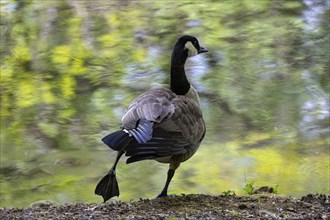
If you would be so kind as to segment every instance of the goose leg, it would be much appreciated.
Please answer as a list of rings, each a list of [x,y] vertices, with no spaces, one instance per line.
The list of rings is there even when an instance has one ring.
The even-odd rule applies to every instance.
[[[170,168],[167,173],[167,179],[164,187],[160,194],[157,197],[157,198],[162,197],[166,197],[167,195],[168,187],[175,173],[175,170]]]
[[[119,196],[119,190],[118,183],[116,179],[116,167],[118,162],[120,158],[124,153],[124,151],[119,151],[118,153],[114,164],[109,171],[108,174],[105,175],[97,185],[95,190],[95,194],[102,196],[105,202],[111,198],[115,196]]]
[[[164,187],[160,194],[157,197],[157,198],[162,197],[166,197],[167,195],[168,188],[171,181],[175,173],[175,171],[180,165],[180,164],[179,160],[173,159],[170,163],[169,169],[167,173],[167,179]]]

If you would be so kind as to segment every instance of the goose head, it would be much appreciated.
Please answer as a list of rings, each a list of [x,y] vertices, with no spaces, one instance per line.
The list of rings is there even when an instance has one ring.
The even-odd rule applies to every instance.
[[[187,51],[188,55],[188,58],[199,54],[202,53],[208,52],[208,50],[200,45],[198,41],[195,37],[186,35],[186,36],[181,37],[178,41],[179,44],[179,42],[183,44],[184,44],[184,51]]]
[[[183,35],[185,36],[180,37],[175,45],[173,50],[172,59],[174,59],[184,64],[187,58],[203,53],[208,52],[208,50],[200,45],[198,40],[195,37],[187,35]]]

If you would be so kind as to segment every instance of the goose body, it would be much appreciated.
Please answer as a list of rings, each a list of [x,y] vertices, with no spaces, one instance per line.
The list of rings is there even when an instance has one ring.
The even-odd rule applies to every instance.
[[[98,184],[94,192],[103,197],[104,202],[114,196],[119,196],[119,189],[115,174],[116,165],[123,154],[128,157],[127,163],[135,162],[148,159],[152,159],[162,163],[169,163],[170,165],[165,186],[159,196],[166,196],[168,187],[176,169],[179,167],[180,163],[189,159],[197,150],[205,134],[205,126],[200,105],[199,97],[196,91],[190,84],[186,77],[184,65],[187,58],[208,51],[200,46],[197,39],[191,36],[182,36],[178,41],[174,47],[171,64],[171,89],[162,88],[150,90],[140,95],[132,101],[122,119],[121,130],[111,133],[101,140],[112,149],[118,151],[118,155],[114,164],[109,171]]]

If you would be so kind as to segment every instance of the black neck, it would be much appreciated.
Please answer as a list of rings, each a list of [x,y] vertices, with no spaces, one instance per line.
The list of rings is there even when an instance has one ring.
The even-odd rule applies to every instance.
[[[186,76],[186,75],[184,67],[186,60],[188,56],[188,51],[184,50],[180,48],[174,48],[173,55],[172,53],[171,68],[171,76],[170,87],[172,91],[178,95],[184,95],[188,92],[190,88],[190,84]]]

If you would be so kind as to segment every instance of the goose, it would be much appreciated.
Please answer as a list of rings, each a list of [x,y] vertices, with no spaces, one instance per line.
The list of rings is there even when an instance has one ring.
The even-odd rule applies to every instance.
[[[200,100],[197,92],[190,84],[186,76],[184,66],[187,58],[203,53],[208,52],[208,50],[200,46],[198,40],[192,36],[185,35],[179,38],[175,45],[172,53],[170,75],[170,89],[162,88],[152,89],[140,95],[134,100],[130,104],[122,118],[121,129],[106,136],[101,140],[112,149],[118,152],[114,163],[107,174],[100,180],[95,189],[95,194],[102,196],[105,202],[111,198],[119,195],[119,189],[116,177],[116,167],[119,160],[124,153],[128,158],[126,161],[127,164],[144,160],[155,160],[162,163],[170,163],[164,188],[157,197],[163,197],[167,196],[168,187],[177,169],[181,163],[192,157],[199,147],[204,137],[206,130],[200,105]]]

